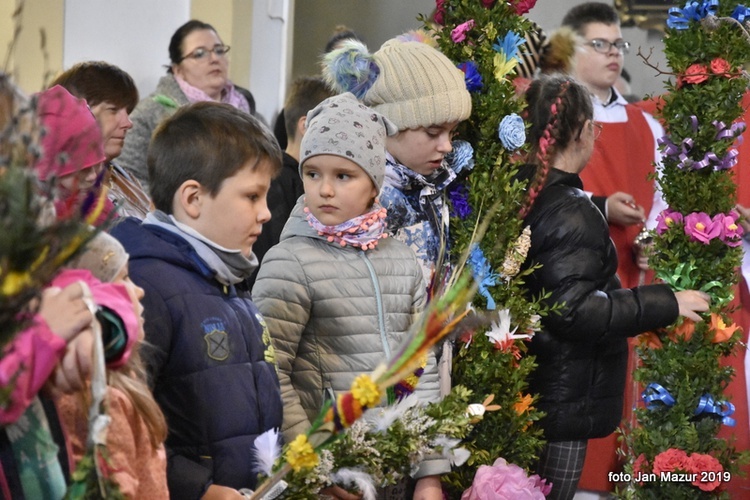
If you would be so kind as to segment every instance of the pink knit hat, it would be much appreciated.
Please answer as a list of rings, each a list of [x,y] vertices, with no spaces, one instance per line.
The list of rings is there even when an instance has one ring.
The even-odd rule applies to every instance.
[[[41,155],[34,167],[42,182],[49,177],[59,177],[92,167],[105,160],[102,135],[97,122],[85,100],[76,98],[61,86],[57,85],[37,95],[37,113],[42,127],[41,146]]]

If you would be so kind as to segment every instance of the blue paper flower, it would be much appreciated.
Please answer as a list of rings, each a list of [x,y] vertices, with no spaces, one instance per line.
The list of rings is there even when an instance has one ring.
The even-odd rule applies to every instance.
[[[451,204],[451,216],[460,218],[460,219],[465,220],[472,212],[472,210],[468,200],[468,189],[462,183],[454,183],[449,186],[448,194]]]
[[[522,45],[525,41],[524,37],[512,31],[508,31],[502,41],[499,36],[493,46],[493,48],[496,52],[504,54],[506,61],[516,57],[517,53],[518,47]]]
[[[477,64],[473,61],[465,61],[467,62],[460,63],[456,66],[465,74],[465,83],[467,88],[470,92],[479,91],[483,88],[483,83],[481,75],[478,71]]]
[[[499,274],[492,271],[491,265],[487,260],[479,246],[475,243],[472,247],[468,260],[470,266],[474,277],[478,285],[478,293],[487,299],[487,310],[494,310],[496,306],[488,288],[496,285]]]
[[[498,129],[498,136],[503,146],[506,150],[513,151],[519,148],[525,143],[526,139],[525,126],[522,118],[518,114],[512,113],[503,118],[500,123]]]
[[[456,174],[460,174],[463,171],[469,171],[473,169],[474,165],[474,152],[473,148],[469,142],[462,140],[454,140],[452,143],[452,151],[445,156],[445,160],[447,164]]]

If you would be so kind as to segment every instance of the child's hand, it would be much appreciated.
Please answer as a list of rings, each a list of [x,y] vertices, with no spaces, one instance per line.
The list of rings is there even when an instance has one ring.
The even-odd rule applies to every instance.
[[[45,289],[42,294],[40,307],[38,313],[45,321],[53,333],[68,342],[88,327],[94,321],[94,316],[83,300],[83,289],[79,283],[73,283],[62,289],[55,287]]]
[[[245,496],[241,494],[238,490],[228,487],[212,484],[207,489],[201,500],[240,500],[245,499]]]
[[[321,496],[325,495],[336,500],[359,500],[363,497],[360,495],[351,493],[342,488],[338,486],[333,485],[320,491]]]
[[[608,222],[622,226],[628,226],[645,222],[645,212],[642,206],[637,205],[633,197],[627,193],[619,192],[615,192],[606,199],[606,210]]]
[[[57,366],[49,380],[49,388],[55,393],[63,393],[68,394],[76,392],[84,388],[92,369],[92,364],[94,340],[94,331],[90,328],[86,328],[69,343],[61,361]]]

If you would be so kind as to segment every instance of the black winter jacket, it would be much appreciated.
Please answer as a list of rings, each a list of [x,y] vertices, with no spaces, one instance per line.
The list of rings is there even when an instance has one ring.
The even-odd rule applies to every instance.
[[[652,329],[669,325],[678,318],[678,305],[673,292],[665,285],[652,285],[623,290],[616,275],[617,258],[604,216],[582,190],[582,183],[579,176],[552,168],[545,184],[524,222],[531,227],[531,246],[524,267],[540,265],[527,280],[528,292],[535,296],[544,291],[551,292],[547,304],[564,304],[559,314],[553,313],[542,320],[542,330],[531,340],[530,353],[536,356],[538,366],[530,381],[531,391],[540,394],[539,409],[547,413],[541,424],[549,441],[581,440],[606,436],[613,432],[621,419],[627,360],[627,338]]]
[[[135,219],[129,218],[116,225],[111,232],[130,254],[129,272],[132,280],[145,290],[144,311],[146,339],[150,345],[144,354],[155,398],[165,415],[169,429],[166,445],[168,457],[167,479],[171,498],[199,499],[211,483],[237,488],[254,488],[257,478],[254,472],[252,453],[255,437],[268,430],[282,425],[282,402],[270,336],[259,312],[250,299],[250,291],[239,286],[225,287],[214,278],[214,273],[187,241],[177,235],[155,225],[143,225]]]

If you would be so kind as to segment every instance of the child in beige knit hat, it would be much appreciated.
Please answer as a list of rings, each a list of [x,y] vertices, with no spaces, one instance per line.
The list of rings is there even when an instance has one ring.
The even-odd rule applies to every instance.
[[[447,189],[461,170],[473,167],[473,150],[467,142],[451,140],[458,124],[469,117],[471,110],[471,99],[465,83],[464,73],[431,44],[428,37],[417,32],[401,36],[387,41],[372,55],[361,42],[350,40],[324,58],[324,72],[329,84],[339,90],[352,92],[366,104],[385,116],[397,125],[399,133],[387,139],[387,159],[385,180],[379,200],[388,211],[388,231],[411,247],[420,259],[426,283],[430,283],[435,268],[448,243],[448,207],[443,198]]]

